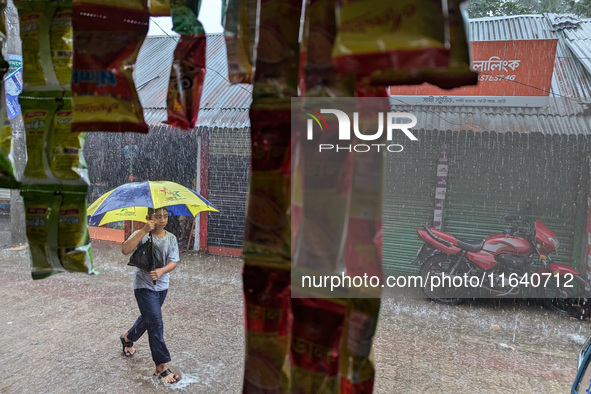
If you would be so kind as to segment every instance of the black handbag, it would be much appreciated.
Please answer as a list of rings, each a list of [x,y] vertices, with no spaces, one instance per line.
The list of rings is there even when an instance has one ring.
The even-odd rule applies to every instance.
[[[164,266],[161,253],[158,247],[153,244],[152,235],[150,231],[148,240],[144,243],[138,246],[131,256],[127,265],[137,267],[145,271],[149,272]]]

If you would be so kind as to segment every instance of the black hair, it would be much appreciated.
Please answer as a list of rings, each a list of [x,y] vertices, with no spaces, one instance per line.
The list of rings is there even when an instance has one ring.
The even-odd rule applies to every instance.
[[[148,217],[151,218],[155,211],[158,210],[164,209],[168,214],[168,208],[166,206],[155,209],[148,207]]]

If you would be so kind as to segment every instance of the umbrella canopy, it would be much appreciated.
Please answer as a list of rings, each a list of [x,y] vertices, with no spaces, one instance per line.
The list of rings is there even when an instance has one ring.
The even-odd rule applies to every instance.
[[[113,222],[129,220],[146,222],[148,208],[158,208],[167,207],[170,212],[175,215],[193,216],[202,211],[218,211],[209,201],[196,192],[177,183],[165,181],[148,181],[144,182],[133,182],[122,185],[104,194],[86,209],[90,221],[99,225]]]

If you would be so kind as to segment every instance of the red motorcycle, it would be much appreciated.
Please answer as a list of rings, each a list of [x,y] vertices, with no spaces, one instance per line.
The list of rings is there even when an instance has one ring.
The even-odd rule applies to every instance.
[[[417,255],[415,265],[420,265],[423,292],[431,299],[446,304],[456,304],[474,296],[474,290],[478,291],[481,297],[538,297],[546,307],[557,312],[574,317],[583,318],[589,316],[587,298],[591,292],[591,288],[577,270],[571,267],[553,262],[549,254],[556,251],[559,246],[559,242],[554,232],[538,219],[532,225],[529,220],[509,215],[504,219],[513,223],[512,227],[501,233],[491,235],[484,239],[469,241],[457,238],[450,234],[426,226],[417,230],[418,237],[425,242]]]

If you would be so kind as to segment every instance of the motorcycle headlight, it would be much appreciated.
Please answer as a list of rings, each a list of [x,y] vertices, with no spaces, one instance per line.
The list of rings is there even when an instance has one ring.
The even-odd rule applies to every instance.
[[[558,249],[560,245],[560,244],[557,238],[549,237],[549,241],[553,244],[556,249]]]

